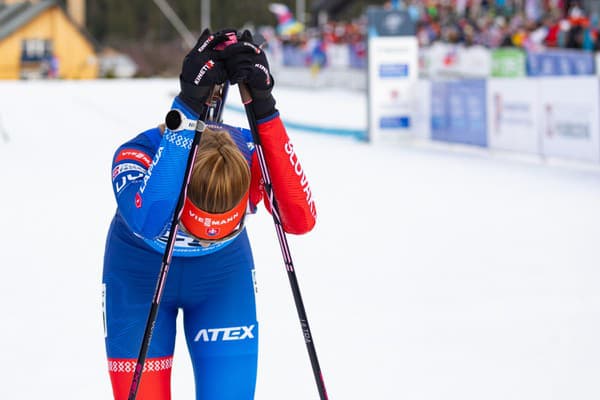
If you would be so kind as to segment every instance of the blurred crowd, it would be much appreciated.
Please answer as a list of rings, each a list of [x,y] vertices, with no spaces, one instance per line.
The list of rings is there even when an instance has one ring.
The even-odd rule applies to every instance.
[[[366,19],[353,22],[341,22],[331,21],[317,28],[309,28],[299,33],[277,37],[283,52],[284,64],[291,66],[309,66],[316,70],[330,64],[337,58],[331,54],[342,48],[347,50],[346,61],[351,67],[362,68],[366,60]],[[335,54],[339,56],[339,51]]]
[[[578,49],[593,51],[599,49],[598,32],[598,17],[589,15],[578,2],[564,3],[560,0],[543,1],[531,0],[518,1],[510,0],[497,0],[493,2],[479,0],[475,1],[461,0],[446,2],[434,0],[428,3],[414,1],[407,6],[409,12],[417,22],[417,36],[421,46],[428,46],[437,41],[452,43],[461,43],[467,46],[474,45],[482,45],[489,48],[505,47],[510,46],[533,50],[550,47]]]
[[[442,42],[469,46],[480,45],[488,48],[515,47],[527,50],[537,50],[545,48],[565,48],[592,51],[600,50],[599,30],[600,26],[597,15],[590,15],[577,0],[408,0],[400,3],[400,7],[406,9],[416,24],[418,41],[421,47],[427,47],[437,42]],[[367,20],[365,16],[351,22],[343,22],[331,21],[317,28],[310,28],[294,35],[280,36],[279,40],[286,52],[285,57],[289,65],[307,65],[321,67],[327,65],[331,58],[329,49],[343,46],[349,49],[350,66],[361,68],[364,64],[366,51]]]

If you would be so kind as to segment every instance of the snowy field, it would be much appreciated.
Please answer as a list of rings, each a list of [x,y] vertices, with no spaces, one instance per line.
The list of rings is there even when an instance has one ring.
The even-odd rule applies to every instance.
[[[330,399],[344,400],[598,400],[600,396],[600,169],[519,161],[482,152],[458,152],[439,147],[369,145],[352,139],[290,131],[316,197],[319,216],[316,230],[302,237],[288,237]],[[175,80],[91,82],[0,82],[0,123],[7,136],[0,136],[0,253],[3,277],[0,281],[0,353],[2,357],[0,399],[110,399],[111,395],[104,353],[100,283],[105,235],[115,208],[110,182],[110,164],[114,149],[124,140],[161,121],[178,86]],[[261,323],[258,400],[305,400],[318,398],[310,366],[270,215],[263,209],[248,222],[257,265],[259,318]],[[275,94],[284,118],[294,121],[360,129],[365,125],[364,97],[359,92],[277,89]],[[182,336],[177,344],[173,382],[174,400],[193,399],[192,373]],[[245,116],[228,110],[224,117],[230,124],[245,124]],[[240,104],[234,89],[230,101]]]

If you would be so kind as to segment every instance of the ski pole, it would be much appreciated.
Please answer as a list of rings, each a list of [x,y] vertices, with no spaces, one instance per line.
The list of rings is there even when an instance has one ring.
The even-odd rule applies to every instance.
[[[286,269],[294,299],[304,338],[307,348],[314,376],[319,394],[321,400],[327,400],[328,398],[314,343],[296,275],[294,266],[286,235],[280,218],[278,204],[274,196],[270,176],[264,155],[258,132],[256,117],[251,106],[253,99],[246,83],[238,83],[241,98],[244,105],[247,117],[254,142],[267,196],[271,205],[271,212],[274,222]]]
[[[195,158],[197,148],[200,142],[201,135],[206,126],[201,119],[196,122],[195,133],[188,158],[184,175],[184,179],[174,212],[169,233],[165,250],[163,254],[162,262],[145,329],[129,392],[128,400],[135,400],[141,381],[143,370],[155,324],[172,257],[176,237],[179,223]],[[169,128],[176,125],[179,126],[182,122],[180,113],[172,109],[167,115],[166,120],[166,126]],[[209,108],[207,108],[204,119],[205,119],[209,112]]]

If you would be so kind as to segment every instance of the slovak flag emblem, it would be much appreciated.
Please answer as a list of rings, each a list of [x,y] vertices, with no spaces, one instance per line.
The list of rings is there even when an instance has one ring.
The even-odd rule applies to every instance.
[[[219,233],[219,229],[212,227],[206,230],[207,235],[210,236],[214,236],[218,234]]]

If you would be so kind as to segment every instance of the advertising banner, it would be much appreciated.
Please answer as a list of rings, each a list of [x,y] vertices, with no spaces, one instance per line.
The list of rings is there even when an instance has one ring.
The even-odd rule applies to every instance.
[[[341,45],[337,44],[331,44],[326,47],[327,63],[327,67],[340,68],[348,68],[350,65],[350,55],[349,46],[345,44]]]
[[[508,77],[512,78],[519,77],[524,77],[526,74],[526,57],[524,51],[514,48],[500,48],[492,50],[491,55],[492,62],[491,71],[491,77]]]
[[[458,55],[459,64],[458,71],[461,76],[467,78],[486,78],[490,76],[492,63],[491,54],[490,50],[482,46],[470,46],[459,49],[459,57]]]
[[[414,24],[406,12],[397,10],[369,9],[368,70],[368,136],[367,140],[394,139],[407,135],[413,124],[418,74],[418,44],[414,32]]]
[[[466,47],[459,44],[452,44],[436,42],[429,47],[420,48],[419,53],[419,59],[420,75],[426,77],[445,79],[459,78],[486,78],[491,74],[492,62],[490,50],[482,46],[472,46]]]
[[[420,58],[421,76],[427,76],[433,79],[444,78],[448,79],[453,78],[460,77],[460,64],[459,60],[460,46],[455,44],[449,44],[440,42],[436,42],[428,48],[421,48],[419,58]]]
[[[416,87],[416,98],[414,103],[412,125],[409,130],[412,137],[420,139],[431,139],[431,81],[427,79],[418,79]]]
[[[448,102],[449,81],[436,80],[431,82],[431,138],[434,140],[446,140],[449,123],[449,111],[447,106]]]
[[[487,135],[486,80],[457,80],[455,81],[433,81],[431,87],[431,136],[433,140],[487,147]]]
[[[538,154],[540,151],[538,107],[539,97],[537,80],[521,78],[513,79],[489,79],[487,89],[487,122],[488,142],[490,148]]]
[[[549,50],[540,52],[527,52],[527,71],[529,76],[552,76],[587,75],[595,75],[595,70],[594,57],[593,53],[577,50]]]
[[[542,155],[569,158],[584,161],[600,162],[599,103],[600,89],[598,79],[594,77],[566,78],[544,78],[538,80],[540,100],[539,105],[540,125],[539,129],[542,147]]]

